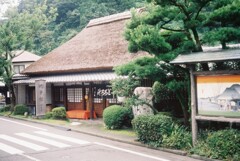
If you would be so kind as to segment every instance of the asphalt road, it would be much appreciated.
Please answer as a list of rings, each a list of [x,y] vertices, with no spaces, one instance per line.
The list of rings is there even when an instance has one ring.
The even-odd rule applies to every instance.
[[[72,131],[67,131],[63,128],[57,128],[45,125],[19,120],[4,117],[0,117],[0,161],[69,161],[138,161],[196,161],[198,160],[187,157],[173,154],[138,146],[128,144],[92,136]]]

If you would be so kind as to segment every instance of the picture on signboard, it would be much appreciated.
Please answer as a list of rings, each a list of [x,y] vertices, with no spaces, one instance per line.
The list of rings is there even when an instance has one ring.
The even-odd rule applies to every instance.
[[[219,75],[215,76],[198,76],[196,77],[197,87],[197,97],[198,105],[197,103],[198,110],[198,114],[201,115],[219,116],[232,117],[240,117],[240,75]]]

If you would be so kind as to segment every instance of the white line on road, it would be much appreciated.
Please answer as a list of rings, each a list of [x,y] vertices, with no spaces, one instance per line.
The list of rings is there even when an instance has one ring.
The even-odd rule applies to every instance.
[[[0,150],[4,151],[10,154],[14,154],[12,155],[17,154],[21,154],[24,152],[20,150],[5,144],[1,143],[0,144]]]
[[[70,147],[70,145],[66,144],[56,141],[48,139],[41,137],[40,137],[33,135],[25,133],[16,133],[16,135],[30,139],[40,142],[44,143],[57,147],[61,148]]]
[[[48,131],[45,129],[33,126],[27,124],[21,123],[14,121],[13,121],[6,119],[0,118],[0,120],[6,121],[17,124],[29,127],[34,128],[40,130]]]
[[[11,142],[15,143],[20,145],[34,150],[37,151],[47,150],[48,148],[37,145],[29,142],[25,141],[12,137],[5,135],[0,135],[0,138],[8,141]]]
[[[78,144],[89,144],[90,142],[82,140],[69,137],[60,135],[54,134],[48,132],[42,131],[35,131],[35,133],[39,134],[53,138],[54,138],[67,141],[70,142]]]
[[[97,142],[93,142],[98,145],[103,146],[114,149],[126,152],[137,155],[142,156],[144,157],[153,159],[163,161],[169,161],[169,160],[161,158],[148,155],[133,151],[117,147],[101,143]]]
[[[20,155],[34,161],[42,161],[40,160],[35,158],[27,155],[25,154],[18,154]]]

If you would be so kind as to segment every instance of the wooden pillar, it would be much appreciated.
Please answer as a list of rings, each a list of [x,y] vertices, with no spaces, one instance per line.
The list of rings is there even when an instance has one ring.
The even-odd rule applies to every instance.
[[[66,109],[67,110],[68,110],[68,106],[67,101],[68,103],[67,96],[67,88],[65,83],[64,82],[63,91],[63,100],[64,98],[63,102],[64,100],[64,105]]]
[[[51,96],[52,108],[56,107],[55,106],[55,89],[53,84],[51,84]]]
[[[27,84],[26,86],[25,84],[25,104],[27,105],[28,104],[28,100],[29,90],[27,89],[29,89]],[[5,96],[5,98],[6,98],[6,97]]]
[[[192,139],[193,145],[196,145],[197,137],[198,129],[197,122],[195,117],[197,114],[197,109],[196,102],[197,104],[196,97],[196,84],[195,79],[193,74],[194,66],[190,66],[190,73],[191,89],[191,114],[192,126],[191,124],[192,130]]]
[[[83,82],[82,85],[82,99],[83,109],[86,110],[87,108],[86,101],[87,103],[86,97],[85,99],[86,93],[86,88]]]
[[[89,93],[90,99],[89,98],[90,104],[90,110],[91,108],[90,115],[90,119],[94,119],[94,96],[93,87],[93,83],[90,83]]]

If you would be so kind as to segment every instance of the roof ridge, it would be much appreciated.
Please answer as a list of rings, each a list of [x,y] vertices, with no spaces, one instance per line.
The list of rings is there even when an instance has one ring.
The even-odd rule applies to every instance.
[[[131,18],[131,13],[130,11],[126,11],[124,12],[115,14],[106,16],[104,17],[102,17],[90,20],[90,21],[86,27],[88,27],[86,28],[90,27],[94,26],[108,23],[121,20],[127,19]]]

